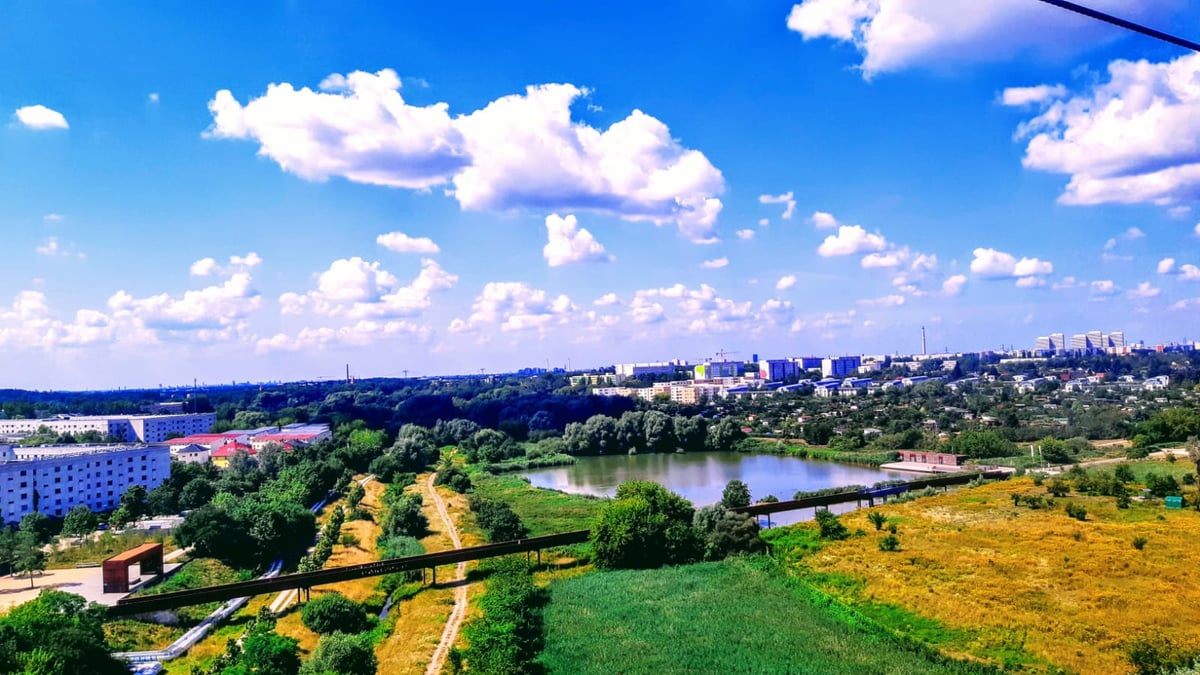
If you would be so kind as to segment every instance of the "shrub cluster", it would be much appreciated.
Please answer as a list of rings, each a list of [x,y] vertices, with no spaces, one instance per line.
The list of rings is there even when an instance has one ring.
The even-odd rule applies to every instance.
[[[479,601],[481,615],[466,624],[463,630],[469,644],[467,649],[452,656],[451,663],[458,666],[464,660],[469,671],[487,674],[536,672],[534,661],[543,644],[543,608],[546,602],[546,592],[535,585],[529,566],[520,558],[510,557],[501,559],[492,565],[492,573],[487,582],[487,592]]]
[[[463,470],[457,467],[450,467],[438,471],[434,483],[436,485],[444,485],[456,492],[464,494],[471,490],[472,486],[471,480]]]
[[[473,494],[468,498],[468,505],[475,517],[476,523],[484,532],[490,542],[509,541],[522,538],[528,534],[528,530],[517,515],[507,503]]]
[[[363,606],[334,591],[320,596],[304,604],[301,615],[302,624],[311,631],[321,634],[328,634],[336,632],[357,633],[365,631],[371,627],[371,620]]]
[[[311,553],[302,557],[299,562],[297,568],[299,572],[315,571],[321,569],[332,553],[334,544],[338,541],[341,528],[345,519],[345,512],[341,507],[333,510],[320,532],[316,545]]]

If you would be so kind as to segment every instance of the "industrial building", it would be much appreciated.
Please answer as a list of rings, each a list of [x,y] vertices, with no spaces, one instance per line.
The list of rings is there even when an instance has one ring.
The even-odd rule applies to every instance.
[[[620,384],[627,379],[636,379],[646,376],[670,376],[674,375],[676,368],[675,364],[668,362],[660,362],[656,363],[637,363],[615,364],[615,384]]]
[[[857,369],[861,366],[862,360],[860,356],[844,356],[840,357],[832,357],[823,359],[821,368],[823,377],[828,378],[844,378],[856,373]]]
[[[37,511],[52,517],[63,517],[72,507],[82,504],[95,511],[108,510],[116,507],[122,494],[132,485],[142,485],[149,491],[167,479],[170,474],[170,452],[166,445],[41,446],[19,447],[0,445],[0,511],[4,523],[18,522],[27,514]]]

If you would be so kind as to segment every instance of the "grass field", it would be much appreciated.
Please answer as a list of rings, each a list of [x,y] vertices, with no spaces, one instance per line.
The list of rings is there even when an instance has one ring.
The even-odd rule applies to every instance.
[[[530,530],[532,537],[573,530],[588,529],[605,501],[601,499],[580,495],[574,495],[556,491],[534,488],[525,480],[516,475],[492,475],[477,473],[471,476],[477,494],[507,502]]]
[[[841,518],[851,532],[861,529],[866,534],[816,546],[808,524],[769,534],[778,552],[810,582],[847,601],[874,619],[952,654],[981,658],[998,665],[1025,666],[1037,670],[1057,667],[1080,673],[1132,673],[1126,653],[1132,641],[1142,638],[1161,643],[1169,640],[1187,650],[1200,650],[1200,624],[1195,621],[1195,608],[1200,601],[1200,556],[1194,544],[1200,539],[1200,513],[1191,510],[1167,511],[1160,505],[1134,503],[1131,509],[1117,510],[1114,498],[1077,496],[1057,499],[1053,509],[1014,507],[1011,495],[1046,495],[1027,477],[878,508],[898,526],[899,552],[881,552],[877,533],[863,510]],[[1165,471],[1191,465],[1139,462],[1134,472]],[[1063,509],[1072,502],[1087,508],[1086,521],[1073,520]],[[1146,539],[1142,551],[1132,544],[1139,537]]]
[[[130,532],[115,535],[107,530],[92,539],[77,543],[72,537],[47,556],[47,569],[75,568],[78,563],[98,563],[118,553],[143,544],[153,542],[164,543],[164,553],[168,553],[176,549],[170,536],[162,533]]]
[[[837,606],[824,606],[808,589],[761,560],[732,560],[650,571],[597,572],[550,585],[551,600],[545,612],[546,646],[540,659],[549,673],[781,673],[834,675],[863,673],[932,674],[977,672],[971,665],[947,663],[918,646],[909,646],[847,612],[840,616]]]

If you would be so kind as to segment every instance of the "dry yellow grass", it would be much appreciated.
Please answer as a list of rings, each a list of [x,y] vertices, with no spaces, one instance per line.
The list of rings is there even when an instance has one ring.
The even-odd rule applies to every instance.
[[[336,543],[330,557],[323,567],[334,567],[358,564],[377,560],[376,540],[380,530],[377,522],[380,516],[380,498],[386,486],[376,481],[370,481],[365,487],[365,495],[359,506],[370,512],[374,520],[348,520],[342,525],[341,534],[353,533],[359,542],[356,546],[348,547]],[[303,654],[310,654],[315,648],[320,637],[302,624],[300,606],[294,603],[278,620],[276,630],[279,634],[298,639]],[[376,576],[314,587],[311,591],[312,598],[329,592],[337,592],[354,601],[361,602],[372,597],[380,580]],[[345,500],[340,500],[334,504],[340,508]],[[327,508],[323,513],[328,513],[331,509]]]
[[[1070,496],[1088,509],[1087,522],[1075,521],[1063,512],[1064,498],[1053,511],[1013,507],[1011,494],[1046,494],[1026,477],[880,508],[899,524],[900,552],[882,553],[876,544],[880,535],[868,521],[864,510],[842,518],[851,532],[861,527],[868,535],[826,545],[802,563],[816,572],[832,573],[864,582],[860,587],[831,580],[828,587],[850,600],[892,604],[937,621],[959,634],[951,643],[937,645],[954,654],[995,659],[1024,650],[1051,664],[1082,673],[1131,673],[1125,654],[1126,643],[1152,626],[1155,634],[1183,645],[1200,646],[1200,625],[1193,609],[1200,603],[1200,551],[1200,513],[1137,504],[1128,511],[1117,511],[1113,498]],[[1149,540],[1143,551],[1136,550],[1131,543],[1139,536]]]
[[[433,655],[454,605],[453,589],[426,587],[414,596],[396,603],[392,610],[397,618],[393,633],[376,647],[380,673],[422,673]],[[424,500],[423,511],[429,522],[430,533],[420,541],[428,553],[453,549],[452,541],[445,531],[433,502],[426,496]],[[465,498],[461,498],[458,506],[454,500],[448,499],[446,506],[457,523],[461,521],[461,509],[466,509]],[[420,474],[415,484],[405,491],[423,493],[423,486],[428,479],[428,474]],[[453,566],[445,566],[439,570],[439,578],[445,581],[453,577]],[[453,493],[440,487],[442,496],[449,498]],[[473,545],[470,540],[464,538],[463,545]]]
[[[189,675],[194,667],[208,668],[217,657],[225,652],[228,640],[239,638],[244,631],[247,622],[255,617],[261,608],[269,604],[275,594],[257,596],[250,599],[245,606],[228,621],[211,631],[206,638],[200,641],[181,657],[164,663],[164,672],[168,675]]]

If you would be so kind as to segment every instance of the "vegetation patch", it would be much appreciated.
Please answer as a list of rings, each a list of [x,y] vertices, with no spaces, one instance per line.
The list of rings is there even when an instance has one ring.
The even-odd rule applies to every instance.
[[[790,672],[856,675],[860,673],[927,674],[987,672],[975,665],[946,661],[929,650],[900,640],[820,594],[814,594],[763,559],[737,559],[655,570],[599,572],[550,585],[550,602],[545,611],[546,643],[540,661],[549,673]]]
[[[1130,640],[1150,620],[1156,627],[1154,639],[1180,647],[1185,652],[1200,644],[1200,630],[1192,610],[1200,600],[1200,578],[1183,571],[1195,565],[1194,543],[1200,535],[1200,514],[1190,510],[1167,511],[1160,503],[1135,501],[1126,509],[1119,509],[1114,497],[1080,495],[1074,492],[1048,500],[1049,481],[1039,488],[1027,477],[880,507],[892,522],[900,522],[899,552],[881,545],[887,530],[876,531],[863,511],[840,517],[850,531],[862,529],[870,534],[841,540],[816,540],[815,528],[808,524],[765,533],[773,551],[815,585],[848,602],[882,624],[955,655],[979,658],[1000,666],[1051,666],[1084,673],[1132,673]],[[929,631],[923,620],[933,620],[940,628]]]
[[[534,488],[523,478],[511,475],[491,475],[480,472],[472,476],[475,494],[507,503],[528,529],[531,536],[539,536],[556,533],[590,528],[606,500],[582,495],[575,495],[557,491]]]

